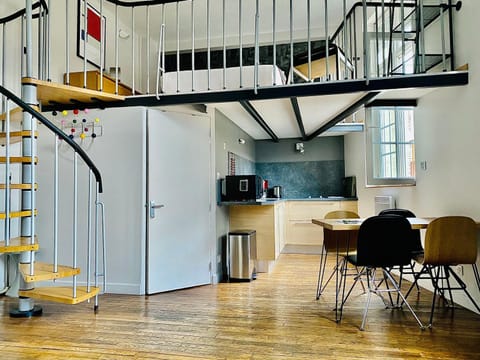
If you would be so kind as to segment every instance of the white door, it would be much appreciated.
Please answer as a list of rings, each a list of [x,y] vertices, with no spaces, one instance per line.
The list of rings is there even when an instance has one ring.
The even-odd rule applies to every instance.
[[[210,155],[210,118],[203,116],[148,110],[148,175],[147,198],[149,205],[147,231],[147,294],[168,291],[210,283]]]

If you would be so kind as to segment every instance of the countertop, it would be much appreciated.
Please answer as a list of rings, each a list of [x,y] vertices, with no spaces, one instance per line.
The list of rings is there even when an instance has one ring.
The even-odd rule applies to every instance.
[[[356,201],[359,199],[355,197],[349,197],[349,198],[338,196],[333,196],[329,197],[295,198],[268,198],[259,200],[239,201],[224,201],[217,203],[220,205],[257,205],[261,206],[270,205],[270,206],[279,203],[287,201]]]

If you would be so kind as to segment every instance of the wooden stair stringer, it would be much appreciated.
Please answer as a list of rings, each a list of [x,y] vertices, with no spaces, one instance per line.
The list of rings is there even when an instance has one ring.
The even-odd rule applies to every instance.
[[[68,287],[53,286],[49,287],[41,287],[30,290],[19,290],[19,296],[31,298],[39,300],[43,300],[73,305],[83,302],[92,298],[96,296],[100,293],[100,288],[96,287],[91,287],[89,292],[87,292],[87,288],[84,286],[77,286],[76,295],[75,299],[73,296],[73,287]]]
[[[57,268],[57,272],[53,272],[53,264],[40,262],[35,262],[33,275],[30,274],[30,264],[19,264],[19,269],[25,282],[36,282],[41,281],[58,279],[62,278],[69,277],[80,274],[80,268],[73,268],[68,266],[58,265]]]

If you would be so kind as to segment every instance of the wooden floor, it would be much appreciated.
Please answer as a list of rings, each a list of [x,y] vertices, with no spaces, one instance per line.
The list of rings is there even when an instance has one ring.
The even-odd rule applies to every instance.
[[[9,307],[17,303],[15,299],[1,298],[0,359],[246,359],[480,359],[480,316],[463,309],[447,310],[441,306],[435,318],[433,330],[421,331],[407,310],[386,310],[375,295],[372,303],[366,331],[359,331],[365,296],[361,295],[359,290],[346,306],[343,320],[339,325],[334,322],[332,289],[318,302],[315,298],[318,255],[283,254],[271,274],[259,274],[258,279],[251,283],[234,283],[206,286],[147,297],[137,296],[105,295],[101,297],[100,310],[96,316],[91,309],[91,304],[69,305],[42,303],[44,314],[41,318],[15,319],[8,316]],[[428,320],[430,293],[423,291],[418,302],[412,300],[422,320]]]

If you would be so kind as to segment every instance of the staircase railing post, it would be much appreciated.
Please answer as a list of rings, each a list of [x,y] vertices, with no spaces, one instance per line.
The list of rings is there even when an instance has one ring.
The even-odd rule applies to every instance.
[[[72,246],[73,250],[72,254],[73,262],[72,267],[77,269],[77,259],[78,227],[78,156],[77,152],[74,152],[73,173],[73,223]],[[77,275],[73,275],[73,284],[72,297],[76,299],[77,293]]]
[[[10,196],[11,198],[10,189],[10,111],[9,102],[7,98],[5,109],[6,113],[5,134],[5,138],[6,142],[5,147],[5,153],[6,157],[5,166],[5,191],[4,195],[5,199],[5,218],[4,229],[5,245],[8,246],[10,245],[10,236],[11,238],[10,229]]]
[[[364,65],[364,76],[366,80],[367,86],[369,83],[370,78],[369,69],[369,61],[368,40],[368,34],[367,13],[367,7],[366,0],[362,0],[363,7],[363,43]]]
[[[329,43],[328,20],[328,0],[325,0],[325,8],[324,12],[325,12],[324,16],[325,36],[325,58],[326,64],[325,68],[326,76],[326,81],[330,81],[329,64]]]

